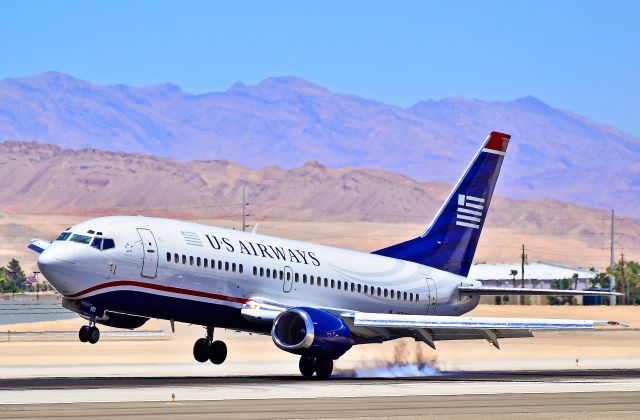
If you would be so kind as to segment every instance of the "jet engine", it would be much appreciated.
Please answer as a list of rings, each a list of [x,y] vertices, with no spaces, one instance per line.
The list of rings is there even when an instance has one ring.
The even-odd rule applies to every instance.
[[[353,343],[352,335],[347,325],[339,317],[322,310],[302,307],[290,309],[279,314],[274,321],[271,334],[273,340],[277,347],[291,353],[331,359],[337,359],[352,347]]]

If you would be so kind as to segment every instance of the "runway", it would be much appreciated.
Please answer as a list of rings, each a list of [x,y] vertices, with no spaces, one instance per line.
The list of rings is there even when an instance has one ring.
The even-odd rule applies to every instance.
[[[183,377],[102,377],[0,379],[0,418],[77,418],[90,416],[94,418],[122,418],[126,417],[187,419],[196,418],[321,418],[386,417],[409,418],[435,416],[453,418],[492,416],[527,418],[568,418],[590,416],[601,418],[637,418],[640,412],[640,370],[559,371],[448,373],[438,376],[384,379],[339,377],[326,381],[308,380],[295,376]]]

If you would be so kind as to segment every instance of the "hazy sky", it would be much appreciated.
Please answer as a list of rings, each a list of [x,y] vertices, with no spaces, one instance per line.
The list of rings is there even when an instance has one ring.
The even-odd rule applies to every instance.
[[[270,76],[293,75],[310,80],[337,92],[349,93],[401,106],[410,106],[419,100],[458,96],[492,100],[509,100],[531,94],[554,106],[569,109],[640,136],[640,1],[449,1],[433,2],[371,1],[215,2],[109,1],[0,1],[0,78],[25,76],[51,70],[61,71],[95,83],[141,85],[173,82],[193,93],[225,90],[236,81],[252,84]]]

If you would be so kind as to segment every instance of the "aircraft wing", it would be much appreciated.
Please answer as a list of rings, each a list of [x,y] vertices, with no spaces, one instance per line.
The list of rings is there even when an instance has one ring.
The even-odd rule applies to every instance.
[[[600,291],[576,290],[541,289],[531,288],[503,287],[469,286],[459,285],[458,290],[461,294],[470,295],[527,295],[531,296],[536,295],[569,296],[621,296],[622,294],[616,292]]]
[[[604,320],[545,319],[541,318],[507,318],[473,317],[443,316],[386,314],[355,312],[354,317],[354,327],[412,328],[426,328],[481,329],[502,329],[506,330],[517,329],[537,330],[546,329],[592,329],[598,326],[604,326],[621,325],[617,322]]]
[[[376,336],[397,336],[412,337],[427,344],[435,350],[435,341],[454,340],[485,339],[495,347],[499,349],[498,340],[502,338],[520,338],[533,336],[532,330],[586,330],[600,327],[624,325],[614,321],[600,320],[544,319],[472,317],[383,314],[357,312],[350,314],[342,314],[343,318],[354,334],[371,339]]]

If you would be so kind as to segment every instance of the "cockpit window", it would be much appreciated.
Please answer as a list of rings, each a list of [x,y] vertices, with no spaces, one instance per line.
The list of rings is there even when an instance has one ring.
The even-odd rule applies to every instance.
[[[91,246],[99,250],[102,248],[103,238],[95,237],[97,238],[94,238],[91,244]]]
[[[70,235],[71,237],[71,232],[63,232],[58,236],[56,240],[61,241],[65,241],[67,240]]]
[[[91,241],[91,236],[80,235],[78,234],[73,234],[70,239],[70,241],[76,242],[84,244],[89,244]]]
[[[103,240],[103,248],[101,249],[105,250],[113,248],[115,248],[115,243],[113,239],[105,238]]]

